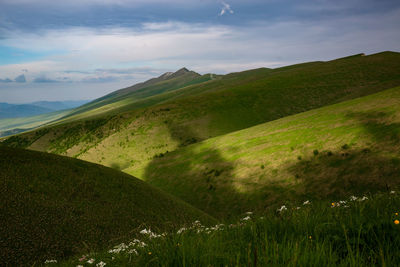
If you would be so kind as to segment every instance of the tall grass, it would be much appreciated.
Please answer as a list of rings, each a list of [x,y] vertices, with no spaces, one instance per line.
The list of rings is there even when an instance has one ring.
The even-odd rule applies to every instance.
[[[236,224],[220,224],[210,228],[203,226],[198,222],[193,223],[192,227],[182,228],[176,233],[158,235],[147,231],[142,231],[143,239],[128,243],[119,245],[114,250],[82,256],[81,260],[75,259],[61,263],[62,266],[91,265],[86,261],[94,259],[93,265],[103,262],[110,266],[297,266],[397,266],[400,260],[400,224],[396,224],[399,218],[400,204],[400,196],[396,193],[392,192],[373,196],[353,198],[338,202],[324,202],[288,204],[279,211],[255,215],[246,213]]]

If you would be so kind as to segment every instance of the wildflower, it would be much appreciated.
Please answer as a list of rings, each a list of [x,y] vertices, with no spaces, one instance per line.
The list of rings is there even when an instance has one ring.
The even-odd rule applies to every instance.
[[[97,264],[96,263],[96,267],[103,267],[107,264],[105,262],[101,261]]]
[[[244,214],[248,215],[252,215],[254,213],[250,211],[249,211]]]
[[[400,222],[400,221],[396,219],[395,221],[394,219],[394,224],[398,225]]]
[[[309,200],[305,200],[307,201],[303,202],[303,205],[309,205],[311,202]]]
[[[87,263],[92,264],[95,262],[95,259],[92,258],[88,260]]]
[[[398,213],[396,211],[395,215],[398,216]]]
[[[390,194],[395,194],[395,191],[390,191]]]
[[[309,237],[310,241],[312,238],[311,234]]]
[[[251,217],[249,216],[247,216],[243,218],[242,217],[241,221],[246,221],[251,219]]]
[[[152,255],[152,252],[150,251],[149,250],[148,255]]]
[[[85,267],[82,265],[78,265],[75,267]]]
[[[357,198],[356,196],[351,196],[350,199],[350,201],[354,201],[358,199]]]
[[[139,232],[142,234],[150,234],[151,232],[151,230],[144,229]]]
[[[181,234],[183,232],[187,230],[185,227],[182,228],[177,231],[177,234]]]
[[[126,252],[129,254],[136,253],[134,254],[138,255],[138,253],[136,249],[130,249],[130,250]]]
[[[46,264],[53,263],[57,263],[57,260],[46,260],[44,263]]]
[[[364,197],[358,200],[359,201],[363,201],[368,200],[368,197],[364,196],[362,196]]]
[[[280,209],[277,209],[278,212],[283,212],[281,211],[287,210],[287,207],[284,205],[282,205]]]
[[[84,256],[83,254],[82,257],[78,260],[81,262],[85,260],[86,258],[85,254]]]

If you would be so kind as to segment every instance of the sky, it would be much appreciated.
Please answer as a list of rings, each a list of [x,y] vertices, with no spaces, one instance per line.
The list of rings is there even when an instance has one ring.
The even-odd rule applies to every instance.
[[[168,71],[174,71],[184,67],[202,74],[209,73],[223,74],[261,67],[273,68],[307,61],[328,60],[360,53],[371,54],[387,50],[400,52],[400,1],[396,0],[67,0],[0,0],[0,102],[25,103],[42,100],[71,100],[92,99],[162,74]]]

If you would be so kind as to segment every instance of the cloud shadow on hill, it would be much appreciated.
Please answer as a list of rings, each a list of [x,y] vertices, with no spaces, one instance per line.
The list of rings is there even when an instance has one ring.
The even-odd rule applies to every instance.
[[[233,177],[232,171],[235,167],[225,159],[217,149],[205,148],[200,151],[192,144],[197,142],[202,139],[194,133],[189,126],[171,123],[167,123],[171,137],[179,143],[179,153],[174,152],[169,152],[157,155],[147,166],[144,175],[144,179],[151,184],[173,194],[178,197],[197,207],[201,207],[206,212],[217,218],[220,217],[228,218],[237,214],[237,210],[233,210],[230,214],[229,209],[237,204],[237,208],[242,207],[239,204],[242,198],[233,185],[232,180],[222,178],[221,176],[226,177]],[[227,201],[226,196],[230,199],[229,207],[226,205]],[[203,164],[200,166],[195,162],[200,160]],[[173,165],[169,164],[174,161]]]
[[[392,190],[400,185],[400,156],[397,150],[400,143],[400,123],[392,123],[391,115],[383,112],[352,112],[347,115],[349,119],[361,122],[363,130],[369,140],[365,145],[341,144],[331,151],[319,151],[317,155],[311,154],[296,162],[278,167],[279,172],[284,171],[293,177],[295,183],[288,183],[274,179],[261,179],[256,186],[252,185],[252,191],[239,192],[233,174],[234,164],[226,160],[217,149],[200,145],[189,145],[200,140],[188,126],[169,123],[169,130],[172,137],[179,142],[180,149],[153,159],[146,169],[144,179],[150,183],[178,197],[216,217],[228,218],[236,216],[248,210],[263,210],[276,207],[276,204],[292,199],[304,198],[313,199],[333,199],[346,197],[350,194],[362,194],[369,192]]]

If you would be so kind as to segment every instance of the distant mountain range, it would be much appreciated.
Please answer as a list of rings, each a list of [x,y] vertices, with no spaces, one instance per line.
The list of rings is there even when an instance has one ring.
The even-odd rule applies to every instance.
[[[24,104],[18,104],[0,103],[0,119],[9,118],[13,118],[33,116],[52,112],[62,110],[74,108],[82,105],[90,101],[88,100],[79,100],[77,101],[41,101]]]

